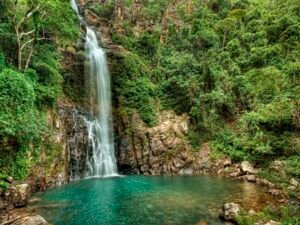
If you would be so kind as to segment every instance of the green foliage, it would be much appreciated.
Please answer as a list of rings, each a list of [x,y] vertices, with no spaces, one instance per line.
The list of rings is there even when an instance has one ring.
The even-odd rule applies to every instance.
[[[121,93],[122,95],[126,100],[124,104],[126,108],[136,108],[141,116],[142,120],[150,126],[154,126],[156,123],[156,116],[155,99],[154,101],[155,93],[155,87],[152,82],[148,79],[144,78],[140,78],[140,79],[133,80],[129,80],[125,82],[124,87]]]
[[[61,0],[25,0],[23,1],[0,1],[0,156],[0,177],[12,176],[18,180],[26,178],[30,167],[30,156],[36,150],[39,143],[45,135],[46,127],[45,111],[56,105],[57,98],[62,94],[61,57],[60,48],[72,44],[79,37],[79,29],[77,16],[71,8],[69,1]],[[1,180],[1,186],[6,185]]]
[[[5,58],[3,54],[3,53],[0,52],[0,74],[5,67],[6,67]]]
[[[155,34],[147,33],[143,33],[141,36],[136,39],[136,42],[134,46],[136,52],[148,59],[150,59],[155,56],[158,50],[158,44],[159,36],[158,38]]]
[[[39,114],[37,110],[35,110],[35,94],[33,86],[26,78],[24,75],[10,69],[4,69],[0,74],[0,138],[11,138],[15,139],[20,143],[27,143],[39,137],[40,133],[43,128],[42,123],[40,120]]]
[[[148,96],[159,103],[160,109],[173,109],[179,114],[188,113],[191,117],[189,136],[190,141],[194,147],[206,141],[213,141],[213,154],[217,156],[227,154],[235,160],[251,160],[261,163],[267,158],[274,159],[284,157],[292,157],[300,153],[298,133],[300,128],[299,105],[300,92],[299,65],[299,6],[296,1],[249,1],[245,0],[231,1],[212,0],[207,2],[199,1],[191,1],[175,4],[174,10],[166,10],[168,5],[174,5],[173,1],[143,1],[140,12],[129,17],[125,15],[122,22],[113,33],[113,42],[121,45],[129,51],[125,58],[114,63],[113,82],[114,94],[121,97],[122,101],[115,101],[127,108],[139,109],[143,100],[150,110]],[[133,12],[133,1],[127,0],[124,5],[129,12]],[[154,95],[149,94],[148,81],[157,87]],[[290,169],[294,175],[298,169],[294,163]],[[147,26],[148,19],[155,24]],[[145,89],[139,87],[144,81]]]
[[[234,132],[229,129],[225,129],[223,133],[217,133],[214,138],[214,140],[212,146],[213,150],[213,154],[218,155],[218,151],[219,152],[223,153],[229,156],[235,161],[249,160],[251,155],[250,154],[249,150],[244,149],[245,145],[246,140],[238,137]]]
[[[29,158],[28,154],[26,150],[21,148],[12,150],[13,149],[6,149],[2,145],[2,148],[0,152],[1,154],[0,162],[1,174],[0,172],[1,177],[6,177],[11,176],[16,180],[20,180],[24,179],[28,175],[29,169]]]
[[[8,186],[8,183],[4,181],[0,180],[0,189],[2,190],[6,190]]]
[[[176,2],[170,0],[148,1],[141,1],[141,8],[136,12],[133,0],[121,1],[126,10],[122,19],[117,21],[113,12],[116,1],[109,0],[102,3],[88,3],[87,7],[99,16],[117,26],[112,26],[112,41],[126,48],[112,57],[112,78],[114,103],[119,110],[130,114],[135,110],[139,113],[144,122],[151,126],[156,124],[156,115],[159,110],[172,108],[179,114],[186,113],[190,115],[189,137],[191,144],[195,147],[205,141],[213,142],[213,156],[228,155],[235,161],[250,160],[263,164],[266,159],[283,159],[287,161],[286,171],[288,175],[299,176],[299,162],[300,96],[300,66],[299,62],[300,32],[299,5],[297,0],[259,1],[246,0],[226,1],[220,0]],[[55,106],[57,99],[62,92],[62,83],[59,47],[68,45],[78,37],[78,29],[76,15],[69,6],[69,2],[61,0],[24,1],[0,3],[0,120],[0,143],[16,142],[17,147],[27,145],[41,134],[42,110]],[[14,27],[13,18],[19,21],[26,12],[36,5],[41,7],[22,26],[22,31],[26,32],[35,29],[32,56],[28,69],[21,73],[11,69],[17,66],[17,37]],[[31,51],[28,45],[23,52],[25,56],[29,56]],[[70,78],[72,71],[67,71],[66,79]],[[22,42],[28,41],[30,37],[23,37]]]
[[[113,95],[119,97],[114,101],[117,101],[120,108],[124,108],[129,113],[131,113],[133,109],[136,109],[139,113],[144,122],[151,126],[155,125],[156,121],[156,109],[155,105],[156,95],[156,88],[147,75],[150,71],[143,61],[137,55],[129,53],[124,53],[124,55],[115,58],[115,63],[116,69],[112,71],[113,81]]]
[[[288,158],[286,162],[287,162],[286,170],[290,175],[295,176],[299,178],[300,178],[300,158],[299,154],[297,155],[295,155],[289,158]]]
[[[67,45],[76,42],[79,37],[80,32],[78,24],[78,19],[76,14],[70,6],[70,2],[65,0],[55,0],[57,1],[49,0],[34,0],[37,2],[34,4],[40,4],[42,10],[46,11],[47,15],[46,17],[40,17],[38,22],[38,26],[47,30],[54,39],[56,41],[53,43],[60,45]]]
[[[89,9],[91,10],[101,17],[108,19],[111,19],[113,15],[115,2],[114,0],[108,0],[104,2],[105,3],[89,5]]]
[[[32,67],[35,71],[36,75],[34,76],[36,84],[35,88],[37,99],[36,103],[40,106],[48,106],[52,107],[55,106],[56,101],[62,91],[62,77],[60,73],[59,55],[54,47],[50,45],[43,45],[38,47],[38,52],[34,55],[33,60]],[[31,73],[35,73],[32,70]]]
[[[260,212],[253,215],[249,215],[249,213],[245,212],[246,211],[241,212],[237,219],[238,224],[243,225],[252,225],[260,221],[262,221],[266,222],[271,220],[280,221],[280,224],[287,225],[294,225],[299,223],[300,219],[299,215],[300,209],[299,205],[289,204],[287,206],[273,207],[266,208],[264,209]]]

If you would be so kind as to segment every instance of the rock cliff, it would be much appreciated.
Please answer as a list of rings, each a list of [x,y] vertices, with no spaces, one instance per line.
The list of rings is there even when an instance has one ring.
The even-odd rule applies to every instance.
[[[117,145],[118,153],[119,171],[127,173],[137,173],[153,175],[164,174],[175,174],[187,172],[191,170],[191,166],[194,157],[187,139],[188,125],[188,119],[187,115],[178,116],[172,111],[162,111],[158,117],[158,125],[151,128],[147,127],[139,117],[137,113],[134,113],[132,117],[126,119],[119,116],[117,118]]]

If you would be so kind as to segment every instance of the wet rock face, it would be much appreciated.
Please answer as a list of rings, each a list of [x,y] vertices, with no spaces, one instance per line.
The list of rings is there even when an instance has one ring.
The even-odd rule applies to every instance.
[[[57,112],[48,112],[48,124],[52,127],[51,140],[51,144],[48,150],[47,145],[41,151],[37,165],[32,166],[29,177],[25,180],[31,187],[32,192],[44,191],[49,188],[55,187],[67,183],[70,179],[74,179],[76,175],[79,177],[84,174],[85,164],[85,157],[87,146],[87,129],[83,117],[85,111],[78,109],[80,108],[73,103],[61,100],[59,103]],[[50,159],[46,158],[51,150],[53,152]]]
[[[193,172],[192,165],[194,160],[194,156],[190,146],[187,140],[188,122],[188,117],[184,115],[178,117],[173,111],[163,111],[158,117],[158,125],[151,128],[147,127],[141,120],[137,114],[134,114],[131,119],[127,120],[123,118],[118,117],[117,132],[116,140],[117,144],[117,155],[119,167],[119,171],[122,173],[138,173],[151,175],[168,174],[189,174]]]
[[[65,135],[66,145],[68,164],[67,174],[70,179],[76,179],[84,176],[85,168],[85,162],[88,145],[88,136],[86,124],[84,120],[84,116],[85,118],[87,113],[86,113],[75,108],[66,106],[60,107],[59,113],[60,117],[63,122],[63,126],[65,129]]]

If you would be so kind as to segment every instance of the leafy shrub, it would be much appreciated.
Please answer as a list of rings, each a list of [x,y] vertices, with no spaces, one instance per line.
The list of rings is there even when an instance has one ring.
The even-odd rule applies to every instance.
[[[277,69],[273,67],[268,67],[258,70],[254,69],[249,71],[246,75],[249,83],[248,89],[251,94],[255,97],[255,103],[268,103],[277,95],[281,93],[286,87],[287,89],[287,82],[286,75],[282,73]]]
[[[115,1],[111,0],[108,0],[103,3],[101,3],[92,5],[91,4],[89,8],[93,11],[98,15],[101,17],[108,19],[111,19],[113,15]]]
[[[251,156],[250,152],[245,149],[243,143],[244,140],[240,139],[234,132],[228,129],[225,129],[223,133],[217,133],[214,138],[214,140],[212,144],[213,151],[222,152],[227,155],[235,161],[238,161],[249,160]]]
[[[2,70],[6,67],[4,54],[0,52],[0,74]]]
[[[37,105],[41,107],[44,106],[52,107],[55,106],[56,101],[62,92],[62,77],[60,71],[59,56],[54,47],[50,45],[42,45],[38,47],[38,52],[34,55],[33,59],[32,68],[36,71],[30,70],[31,77],[35,77],[36,81],[35,83],[36,101]],[[37,75],[33,75],[34,72]]]
[[[156,117],[155,98],[154,100],[155,94],[155,87],[148,78],[140,78],[140,79],[136,79],[131,81],[129,80],[125,82],[124,87],[122,91],[122,96],[124,96],[126,100],[125,105],[126,108],[133,109],[133,108],[137,109],[140,115],[144,122],[145,122],[149,125],[152,126],[156,124]]]
[[[287,162],[286,171],[290,174],[294,176],[296,176],[300,178],[300,156],[298,155],[294,155],[296,156],[293,156],[289,158],[288,158],[286,162]]]
[[[24,179],[28,175],[29,165],[29,161],[28,154],[25,149],[19,148],[13,150],[11,149],[6,149],[6,151],[2,145],[2,149],[0,150],[1,156],[0,160],[1,176],[4,177],[12,176],[14,179],[19,180]]]
[[[42,125],[39,114],[35,109],[35,95],[33,85],[26,79],[24,75],[10,69],[4,69],[0,74],[0,138],[9,137],[18,140],[19,143],[27,142],[39,137],[40,132],[43,126]]]

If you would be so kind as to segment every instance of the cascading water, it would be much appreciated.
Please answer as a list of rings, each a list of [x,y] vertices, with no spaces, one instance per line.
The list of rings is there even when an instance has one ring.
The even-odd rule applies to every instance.
[[[79,14],[79,10],[77,4],[75,0],[72,0],[70,1],[72,9],[76,12],[79,17],[80,17]]]
[[[85,44],[87,65],[86,65],[88,84],[88,88],[94,90],[89,90],[92,96],[91,101],[95,107],[91,110],[91,114],[94,115],[94,119],[85,119],[88,128],[89,150],[86,160],[86,177],[105,177],[118,175],[117,170],[116,161],[114,153],[114,143],[112,119],[111,100],[111,96],[110,77],[107,64],[105,51],[99,46],[95,31],[86,24],[86,46]],[[75,0],[71,0],[71,6],[78,15],[81,22],[85,23],[83,19],[79,14],[79,10]]]

